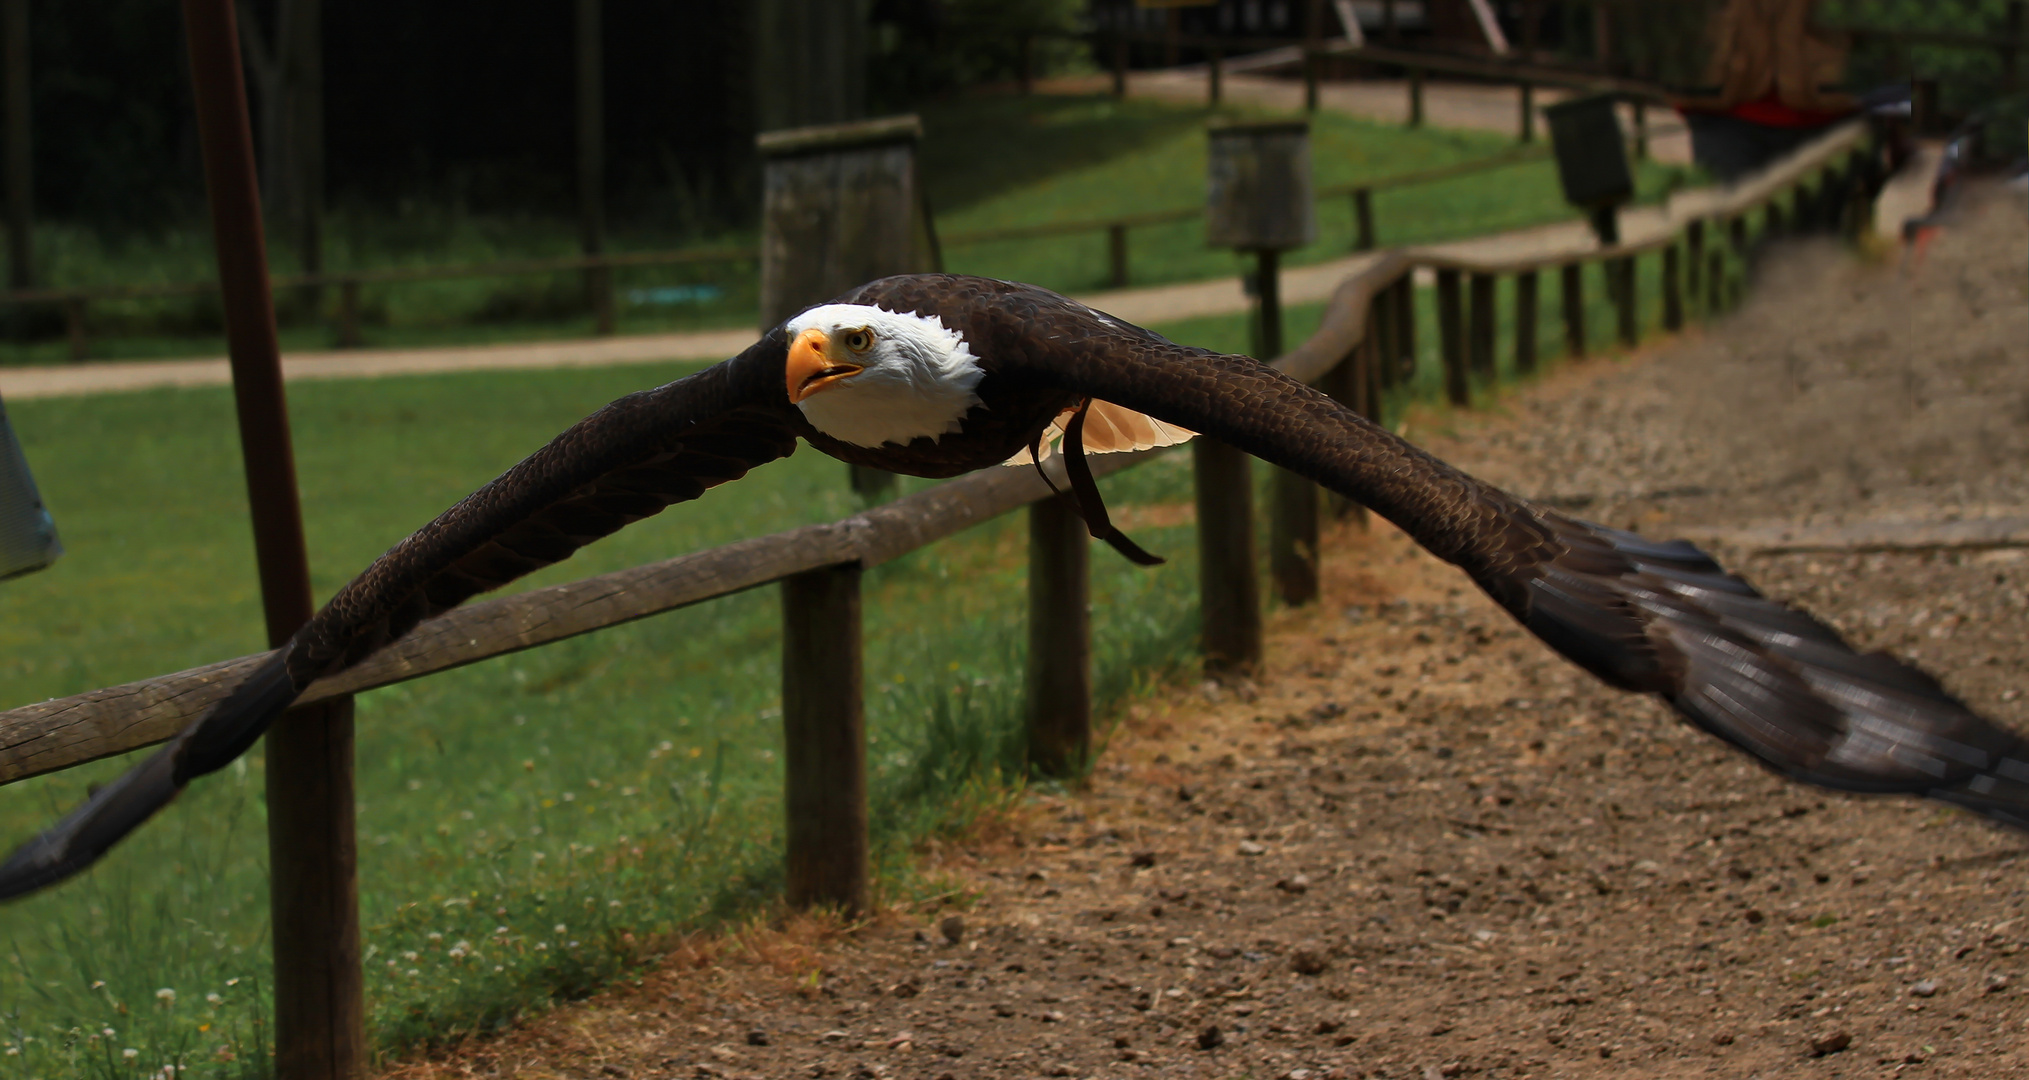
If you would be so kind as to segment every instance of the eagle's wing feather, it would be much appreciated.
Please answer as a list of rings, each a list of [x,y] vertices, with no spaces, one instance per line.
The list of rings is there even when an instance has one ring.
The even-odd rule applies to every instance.
[[[244,682],[162,747],[0,864],[0,899],[32,891],[84,869],[194,779],[223,766],[246,750],[311,682],[354,665],[432,615],[564,558],[586,544],[793,451],[797,433],[780,392],[782,341],[773,335],[736,359],[659,388],[627,396],[595,412],[389,550],[346,586]]]
[[[1459,566],[1520,622],[1562,654],[1616,687],[1660,695],[1695,723],[1793,779],[1849,791],[1921,793],[2019,827],[2029,828],[2029,741],[1973,713],[1927,674],[1883,652],[1857,653],[1819,620],[1762,595],[1688,542],[1659,542],[1558,514],[1480,482],[1367,421],[1329,397],[1252,359],[1187,348],[1115,319],[1094,323],[1079,304],[1033,288],[1001,285],[989,326],[977,327],[985,351],[1024,378],[1053,381],[1062,388],[1216,438],[1375,509],[1437,555]],[[1044,340],[1076,342],[1069,347],[1036,348]]]

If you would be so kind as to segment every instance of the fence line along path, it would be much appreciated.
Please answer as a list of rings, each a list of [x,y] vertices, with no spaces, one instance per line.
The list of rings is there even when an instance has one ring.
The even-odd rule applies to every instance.
[[[864,740],[850,696],[860,688],[861,572],[1021,506],[1031,506],[1029,613],[1031,636],[1054,644],[1031,657],[1026,682],[1034,703],[1071,688],[1090,688],[1087,575],[1065,570],[1081,565],[1089,538],[1064,524],[1065,509],[1029,469],[987,469],[845,519],[743,541],[640,567],[461,607],[422,625],[355,669],[315,684],[298,702],[304,707],[766,584],[782,582],[784,730],[806,782],[823,788],[823,799],[788,799],[784,854],[792,895],[836,894],[827,876],[864,886],[866,839]],[[1464,405],[1492,368],[1456,347],[1466,339],[1492,346],[1494,288],[1504,276],[1520,284],[1551,268],[1571,279],[1589,265],[1607,266],[1624,327],[1634,326],[1634,262],[1645,253],[1663,262],[1663,320],[1722,310],[1742,289],[1748,214],[1761,212],[1764,233],[1854,219],[1845,192],[1870,177],[1848,128],[1780,164],[1763,182],[1744,186],[1679,232],[1641,249],[1626,247],[1495,263],[1442,260],[1398,250],[1377,255],[1337,284],[1317,333],[1274,362],[1289,375],[1318,385],[1357,411],[1376,417],[1384,389],[1415,373],[1414,275],[1422,265],[1444,279],[1475,278],[1469,337],[1457,303],[1446,305],[1443,358],[1447,389]],[[252,656],[0,712],[0,785],[164,741],[222,696],[263,658]],[[1242,594],[1239,582],[1217,576],[1254,578],[1254,560],[1218,557],[1224,536],[1253,534],[1246,521],[1221,521],[1207,507],[1244,505],[1245,471],[1233,476],[1198,478],[1202,599]],[[1036,765],[1089,761],[1089,737],[1031,726],[1029,745]],[[1127,469],[1163,451],[1098,457],[1095,473]],[[1535,357],[1534,319],[1516,319],[1515,357]],[[301,859],[339,862],[353,840],[336,835],[330,851],[300,850]],[[822,687],[795,664],[822,641]],[[1706,291],[1685,290],[1685,261],[1705,269]],[[857,813],[811,813],[811,806],[836,807],[842,797]],[[1279,520],[1271,535],[1297,536]],[[1302,511],[1277,499],[1276,514]],[[1047,710],[1030,708],[1034,726]]]
[[[543,342],[408,349],[333,350],[284,354],[284,377],[290,381],[478,371],[607,366],[678,361],[715,361],[737,353],[753,340],[750,329],[734,329]],[[103,362],[75,365],[0,367],[0,400],[21,400],[176,387],[228,385],[231,375],[223,357],[176,360]],[[1249,311],[1252,303],[1238,277],[1107,291],[1077,297],[1091,307],[1142,325]],[[1588,225],[1575,220],[1404,249],[1420,261],[1504,263],[1546,258],[1577,258],[1598,249]],[[1728,216],[1731,207],[1766,201],[1777,171],[1735,185],[1675,192],[1663,206],[1631,207],[1622,212],[1621,233],[1629,245],[1644,246],[1673,235],[1700,220]],[[1383,256],[1378,252],[1364,252],[1280,271],[1281,295],[1284,303],[1305,304],[1327,300],[1344,278],[1365,272]],[[1859,128],[1846,128],[1800,151],[1779,173],[1818,168],[1862,138]],[[1353,188],[1327,190],[1327,197],[1345,197]]]

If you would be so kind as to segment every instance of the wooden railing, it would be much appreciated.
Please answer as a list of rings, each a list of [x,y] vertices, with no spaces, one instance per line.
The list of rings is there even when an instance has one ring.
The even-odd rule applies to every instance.
[[[358,666],[312,685],[296,704],[302,708],[779,581],[783,608],[782,693],[785,752],[785,882],[789,901],[860,907],[868,897],[868,825],[861,659],[862,572],[1021,506],[1031,507],[1028,595],[1031,645],[1026,676],[1029,761],[1036,772],[1071,776],[1092,754],[1087,536],[1074,511],[1027,469],[988,469],[849,517],[455,609],[420,626]],[[1644,252],[1664,253],[1664,325],[1681,325],[1687,307],[1676,283],[1684,261],[1705,267],[1705,313],[1730,305],[1742,286],[1738,260],[1724,258],[1721,241],[1745,249],[1748,214],[1762,211],[1772,232],[1836,217],[1838,184],[1812,182],[1821,174],[1853,181],[1858,127],[1831,135],[1758,180],[1717,197],[1681,229],[1654,243],[1548,257],[1471,261],[1400,250],[1380,253],[1337,287],[1317,332],[1274,364],[1378,421],[1386,388],[1415,373],[1415,274],[1424,267],[1437,274],[1446,390],[1454,403],[1469,404],[1472,381],[1492,373],[1495,284],[1502,275],[1517,280],[1516,368],[1535,364],[1535,277],[1552,268],[1565,275],[1569,348],[1584,354],[1582,295],[1571,287],[1586,263],[1628,268]],[[230,691],[266,653],[0,712],[0,785],[165,741]],[[1262,646],[1248,459],[1231,447],[1195,440],[1203,645],[1208,661],[1229,670],[1259,662]],[[1269,559],[1275,590],[1292,604],[1317,597],[1320,498],[1311,484],[1280,470],[1275,476]],[[301,854],[353,881],[350,838],[328,829]],[[1632,269],[1611,269],[1624,339],[1638,336]],[[333,1001],[358,1003],[363,978],[358,968],[334,973]],[[1125,470],[1163,451],[1097,457],[1094,472]],[[1463,317],[1457,296],[1461,274],[1473,282],[1471,319]],[[297,927],[332,934],[349,927]]]
[[[1845,192],[1864,133],[1857,125],[1828,136],[1770,174],[1728,193],[1672,235],[1641,244],[1550,256],[1475,261],[1397,249],[1382,253],[1339,285],[1315,334],[1273,363],[1288,375],[1321,385],[1369,415],[1377,411],[1378,393],[1412,372],[1417,354],[1410,289],[1418,267],[1436,273],[1445,380],[1454,404],[1469,404],[1471,379],[1490,374],[1494,306],[1476,300],[1469,315],[1445,295],[1469,278],[1475,298],[1491,297],[1501,276],[1526,284],[1548,269],[1570,276],[1589,263],[1619,270],[1642,254],[1663,254],[1663,325],[1675,329],[1693,305],[1713,313],[1731,304],[1739,285],[1719,241],[1738,251],[1746,241],[1748,214],[1765,212],[1768,233],[1827,223],[1841,208],[1826,193]],[[392,684],[828,568],[878,565],[1006,512],[1051,497],[1031,469],[986,470],[845,518],[460,608],[427,622],[360,665],[308,688],[299,706]],[[223,695],[267,655],[255,654],[164,676],[0,712],[0,785],[164,741]],[[1522,304],[1516,322],[1516,366],[1527,371],[1537,356],[1532,304]],[[1622,337],[1632,343],[1639,333],[1634,291],[1624,279],[1613,286]],[[1585,353],[1581,294],[1567,290],[1567,343],[1578,356]],[[1094,471],[1102,475],[1139,464],[1160,450],[1093,458]]]

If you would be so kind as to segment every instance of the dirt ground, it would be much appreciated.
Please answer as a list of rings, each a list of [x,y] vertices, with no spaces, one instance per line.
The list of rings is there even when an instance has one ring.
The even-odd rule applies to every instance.
[[[1458,576],[1379,523],[1370,532],[1343,525],[1328,543],[1326,602],[1274,618],[1269,668],[1253,686],[1183,688],[1131,708],[1087,790],[1043,798],[926,859],[964,891],[946,904],[897,911],[851,934],[770,933],[692,945],[642,984],[575,1005],[449,1058],[400,1066],[401,1075],[628,1077],[1679,1077],[2029,1076],[2029,845],[1937,803],[1841,796],[1780,781],[1648,700],[1608,691],[1528,638]],[[1917,267],[1862,263],[1827,242],[1770,251],[1742,312],[1627,361],[1578,364],[1481,414],[1412,421],[1410,436],[1476,473],[1598,520],[1651,532],[1788,522],[1945,521],[2029,510],[2029,222],[2020,196],[1988,191]],[[1912,656],[1989,717],[2029,729],[2029,551],[1910,550],[1759,555],[1721,547],[1721,556],[1764,588],[1832,621],[1859,644]]]

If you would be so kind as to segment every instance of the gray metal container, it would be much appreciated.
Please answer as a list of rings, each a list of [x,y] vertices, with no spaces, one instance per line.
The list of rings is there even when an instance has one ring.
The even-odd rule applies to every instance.
[[[53,522],[41,500],[20,445],[7,419],[4,404],[0,404],[0,580],[46,568],[63,553]]]

